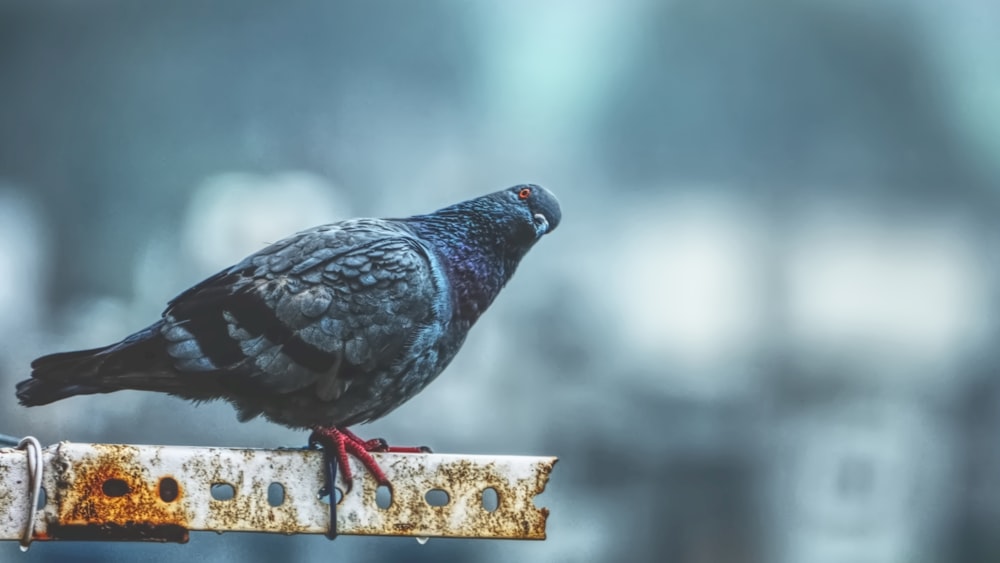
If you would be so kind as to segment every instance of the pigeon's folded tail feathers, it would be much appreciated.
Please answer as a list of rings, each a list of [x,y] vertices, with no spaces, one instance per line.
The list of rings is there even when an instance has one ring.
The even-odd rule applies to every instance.
[[[155,369],[157,358],[167,359],[158,323],[118,343],[105,347],[47,355],[33,361],[31,378],[17,383],[16,396],[21,404],[27,406],[41,405],[77,395],[113,392],[127,387],[170,391],[171,382],[164,379]]]
[[[31,366],[34,371],[41,373],[45,373],[50,372],[62,366],[76,366],[83,360],[91,358],[96,355],[111,348],[113,346],[105,346],[98,348],[75,351],[56,353],[40,357],[31,362]]]
[[[78,395],[101,393],[114,390],[92,385],[71,384],[66,382],[32,378],[18,382],[16,386],[16,395],[21,405],[26,406],[38,406],[48,404],[59,400]]]
[[[101,387],[89,382],[94,380],[99,362],[96,358],[113,346],[108,346],[100,348],[53,354],[41,357],[32,362],[32,378],[18,383],[16,389],[16,395],[22,405],[29,406],[42,405],[76,395],[97,393],[102,391]]]

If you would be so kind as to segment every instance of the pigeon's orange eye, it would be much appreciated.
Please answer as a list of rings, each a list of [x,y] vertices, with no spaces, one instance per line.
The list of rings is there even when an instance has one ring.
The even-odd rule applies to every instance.
[[[531,194],[531,189],[526,187],[521,189],[518,194],[519,199],[524,200],[528,198]]]

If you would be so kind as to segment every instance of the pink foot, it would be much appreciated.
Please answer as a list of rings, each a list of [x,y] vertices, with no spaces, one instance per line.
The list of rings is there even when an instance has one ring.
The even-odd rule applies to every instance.
[[[309,443],[322,445],[329,455],[335,455],[344,483],[350,488],[353,482],[353,476],[347,456],[351,455],[358,459],[380,485],[389,485],[388,479],[369,452],[418,453],[429,453],[431,449],[423,446],[402,446],[390,447],[384,439],[378,438],[365,441],[346,428],[328,427],[314,427]]]

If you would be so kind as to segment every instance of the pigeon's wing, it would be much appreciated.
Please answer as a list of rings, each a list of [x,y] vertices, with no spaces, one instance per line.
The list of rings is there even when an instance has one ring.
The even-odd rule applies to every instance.
[[[228,383],[263,392],[287,393],[313,386],[322,400],[334,400],[350,385],[352,378],[389,368],[400,359],[417,329],[433,321],[439,289],[428,250],[411,235],[387,222],[367,220],[347,222],[301,233],[269,247],[183,293],[167,306],[162,332],[176,369],[182,372],[226,374]]]

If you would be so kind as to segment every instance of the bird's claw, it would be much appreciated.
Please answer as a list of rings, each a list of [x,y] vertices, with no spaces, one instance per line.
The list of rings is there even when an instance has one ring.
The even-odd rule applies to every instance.
[[[377,452],[381,453],[386,452],[391,450],[386,440],[382,438],[374,438],[365,442],[364,446],[367,451],[372,452]]]
[[[431,447],[425,446],[390,446],[384,438],[374,438],[365,442],[365,449],[370,452],[385,453],[432,453]]]
[[[424,453],[424,454],[433,453],[430,447],[426,446],[387,446],[385,450],[379,450],[381,451],[395,453],[409,453],[413,454]]]
[[[356,457],[370,473],[379,485],[389,486],[389,480],[369,452],[416,453],[432,453],[428,446],[390,446],[383,438],[376,438],[365,441],[347,429],[316,427],[310,435],[307,448],[312,449],[323,448],[326,469],[327,482],[320,492],[320,496],[331,495],[331,522],[335,522],[335,512],[336,500],[333,494],[338,468],[341,473],[341,478],[346,488],[345,495],[353,488],[353,475],[349,460],[350,456]],[[333,529],[328,535],[331,539],[337,535]]]
[[[348,457],[352,456],[358,459],[380,485],[388,485],[388,479],[369,452],[383,450],[375,448],[387,447],[382,439],[364,441],[346,429],[317,427],[310,436],[309,441],[310,447],[322,446],[329,464],[336,461],[342,476],[341,480],[347,488],[345,494],[351,490],[353,483],[353,474]]]

